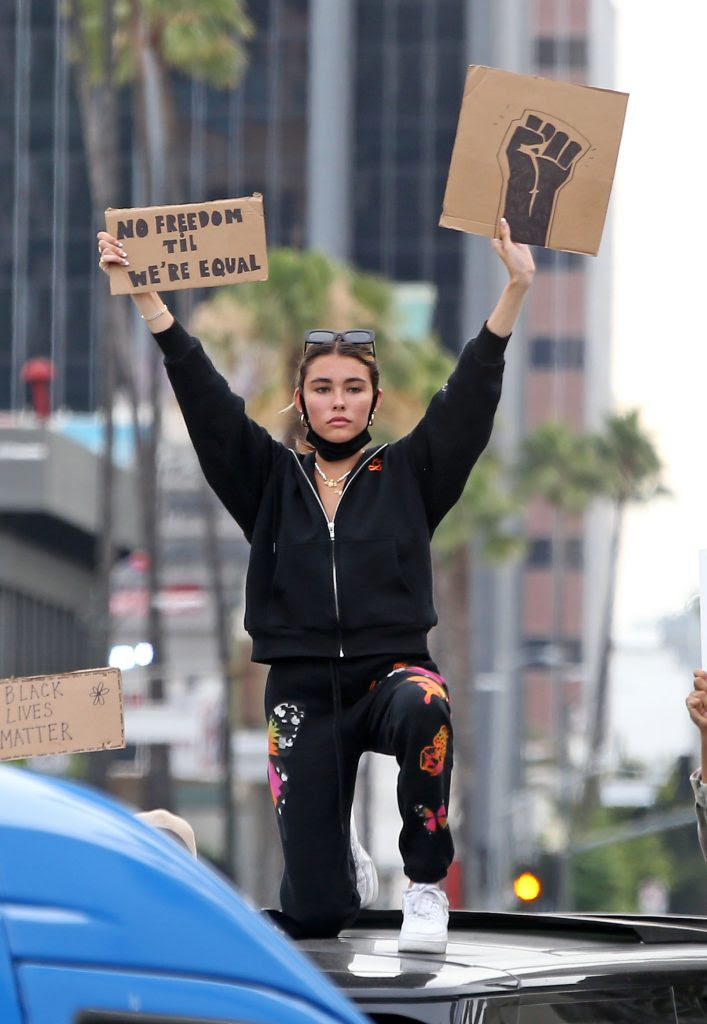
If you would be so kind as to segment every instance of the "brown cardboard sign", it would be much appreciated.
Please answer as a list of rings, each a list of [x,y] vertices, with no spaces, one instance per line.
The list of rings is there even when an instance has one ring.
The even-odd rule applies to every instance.
[[[442,226],[498,238],[500,217],[507,218],[514,241],[595,255],[599,248],[617,160],[628,98],[628,94],[473,65],[468,72],[440,221]]]
[[[111,294],[121,294],[209,287],[266,280],[268,276],[267,249],[262,195],[256,194],[250,197],[195,204],[105,210],[106,230],[124,244],[130,266],[111,265],[109,274]]]
[[[100,668],[55,675],[0,679],[0,761],[54,753],[69,753],[125,747],[123,718],[121,673],[115,668]]]

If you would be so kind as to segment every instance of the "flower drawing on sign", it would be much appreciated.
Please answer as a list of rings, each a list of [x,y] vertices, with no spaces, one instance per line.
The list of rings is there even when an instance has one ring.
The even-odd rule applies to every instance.
[[[106,695],[110,693],[110,689],[102,682],[92,688],[89,695],[92,699],[93,705],[104,705]]]

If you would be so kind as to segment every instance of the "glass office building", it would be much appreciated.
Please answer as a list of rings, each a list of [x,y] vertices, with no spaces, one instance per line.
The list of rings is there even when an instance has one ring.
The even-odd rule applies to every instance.
[[[438,224],[458,118],[466,68],[465,4],[454,0],[399,0],[392,2],[361,0],[354,5],[355,38],[352,161],[353,203],[351,257],[362,268],[381,273],[394,281],[433,281],[437,291],[436,324],[444,344],[456,349],[464,338],[461,334],[462,238],[458,232],[439,229]]]
[[[29,400],[21,375],[26,360],[36,355],[48,356],[54,361],[53,408],[88,411],[100,406],[100,306],[105,288],[95,269],[93,236],[101,217],[93,210],[64,6],[29,0],[2,0],[0,7],[0,75],[7,100],[1,113],[0,171],[6,184],[0,218],[5,245],[0,265],[0,410],[22,410]],[[464,5],[460,0],[362,0],[334,5],[348,15],[351,106],[346,126],[351,190],[349,245],[341,256],[396,281],[433,281],[438,289],[437,322],[445,344],[458,345],[462,242],[458,234],[437,228],[465,72]],[[269,244],[303,246],[312,240],[306,224],[312,161],[332,167],[332,152],[307,150],[312,102],[310,70],[313,43],[309,25],[315,0],[253,0],[247,5],[257,33],[248,45],[249,67],[238,89],[218,91],[179,75],[173,78],[180,141],[181,201],[264,192]],[[139,205],[141,192],[128,90],[121,96],[119,125],[121,193],[112,205]],[[328,85],[334,92],[345,84],[333,79]]]
[[[65,5],[28,0],[0,0],[0,79],[6,100],[0,112],[0,173],[5,184],[0,212],[0,227],[7,242],[0,258],[0,411],[20,411],[29,406],[29,396],[21,377],[24,364],[33,356],[47,356],[54,362],[53,408],[85,412],[100,406],[100,304],[105,298],[105,282],[96,269],[94,236],[102,221],[93,208],[70,45]],[[183,194],[176,201],[206,200],[259,191],[266,194],[269,244],[304,244],[304,163],[306,128],[307,3],[303,0],[250,4],[257,33],[249,48],[251,65],[239,89],[217,92],[199,82],[173,75],[174,95],[182,147],[177,155]],[[112,206],[139,205],[142,199],[130,94],[126,89],[120,96],[118,133],[121,186]]]

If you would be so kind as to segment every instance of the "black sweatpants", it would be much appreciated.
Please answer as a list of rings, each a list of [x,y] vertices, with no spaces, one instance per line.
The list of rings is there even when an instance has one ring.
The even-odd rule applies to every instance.
[[[405,874],[413,881],[435,883],[446,875],[454,850],[447,819],[452,760],[452,734],[447,686],[431,660],[414,656],[403,660],[378,657],[348,659],[287,659],[271,664],[265,696],[269,749],[269,779],[285,860],[281,891],[281,923],[290,934],[302,937],[333,936],[353,921],[360,908],[350,847],[349,824],[359,757],[367,750],[396,756],[399,766],[397,796],[402,825],[399,840]]]

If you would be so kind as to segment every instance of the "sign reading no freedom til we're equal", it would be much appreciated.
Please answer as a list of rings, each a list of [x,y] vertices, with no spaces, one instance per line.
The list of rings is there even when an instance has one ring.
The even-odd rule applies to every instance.
[[[53,753],[71,753],[125,747],[120,670],[112,668],[100,668],[57,675],[9,678],[0,680],[0,761]]]
[[[111,294],[124,294],[209,287],[266,280],[268,276],[267,250],[262,195],[256,194],[249,197],[194,204],[105,210],[106,230],[123,243],[129,262],[129,266],[111,265],[109,274]]]

